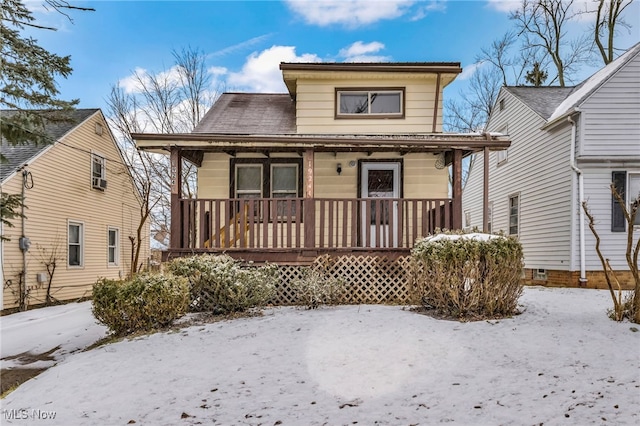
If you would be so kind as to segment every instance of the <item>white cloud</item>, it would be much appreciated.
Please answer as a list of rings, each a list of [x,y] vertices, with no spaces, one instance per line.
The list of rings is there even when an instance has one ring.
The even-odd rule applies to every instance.
[[[462,72],[457,78],[457,80],[466,80],[470,79],[475,72],[486,65],[487,63],[483,61],[480,61],[463,67],[463,71]]]
[[[181,82],[180,76],[177,65],[167,70],[154,75],[150,74],[146,69],[139,67],[135,68],[134,72],[130,75],[118,81],[118,85],[127,93],[138,93],[142,92],[144,86],[151,85],[152,79],[159,85],[165,87],[172,87],[179,86]]]
[[[286,88],[284,84],[279,66],[280,62],[321,62],[320,58],[314,54],[305,54],[298,56],[295,51],[295,47],[291,46],[274,46],[261,52],[254,52],[247,59],[241,71],[236,73],[230,73],[227,82],[228,86],[250,92],[267,93],[282,93],[286,92]]]
[[[520,0],[487,0],[489,7],[501,12],[509,13],[517,10],[521,7],[522,1]]]
[[[361,41],[357,41],[349,46],[340,50],[338,55],[344,58],[344,62],[385,62],[390,60],[391,57],[379,55],[371,55],[385,48],[385,45],[379,42],[364,43]]]
[[[307,23],[322,26],[337,24],[349,27],[356,27],[371,24],[382,20],[397,18],[407,13],[416,2],[415,0],[386,0],[382,1],[372,0],[286,0],[290,9],[304,18]]]

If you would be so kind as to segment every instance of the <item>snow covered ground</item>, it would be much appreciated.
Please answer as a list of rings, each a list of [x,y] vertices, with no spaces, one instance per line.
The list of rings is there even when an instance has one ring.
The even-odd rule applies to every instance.
[[[608,292],[598,290],[526,288],[520,301],[523,313],[511,319],[465,323],[435,319],[395,306],[339,306],[309,311],[295,308],[269,308],[262,316],[189,327],[176,332],[158,333],[67,355],[58,364],[26,383],[2,400],[2,424],[118,425],[133,424],[154,425],[232,424],[335,425],[350,424],[429,425],[447,422],[464,425],[586,425],[591,424],[634,425],[640,423],[640,332],[633,331],[638,325],[609,321],[605,311],[611,304]],[[28,344],[30,333],[38,336],[36,343],[43,350],[42,338],[57,327],[55,314],[23,323],[32,331],[19,332],[19,321],[2,317],[2,356]],[[71,333],[84,341],[66,346],[80,346],[103,332],[95,328],[88,305],[82,305],[83,314],[74,315],[73,325],[88,335]],[[75,340],[63,334],[60,339]]]

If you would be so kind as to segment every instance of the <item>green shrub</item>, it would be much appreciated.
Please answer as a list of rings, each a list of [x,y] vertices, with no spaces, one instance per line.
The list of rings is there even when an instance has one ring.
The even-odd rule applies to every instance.
[[[517,301],[522,292],[521,273],[523,266],[523,255],[521,245],[516,239],[500,235],[448,233],[425,238],[417,242],[412,251],[412,265],[413,275],[412,298],[415,303],[430,309],[435,309],[438,313],[459,318],[491,318],[516,314]]]
[[[92,311],[97,320],[109,328],[115,335],[123,335],[142,330],[146,331],[168,326],[186,313],[189,301],[188,286],[186,279],[169,275],[151,274],[153,275],[138,275],[131,279],[124,281],[101,279],[96,282],[93,287],[93,300]]]
[[[314,309],[321,305],[325,304],[330,305],[338,303],[341,297],[344,286],[343,282],[337,279],[327,278],[324,274],[312,269],[305,269],[302,277],[291,282],[290,287],[295,293],[296,299],[298,304],[303,305],[310,309]]]
[[[166,269],[176,275],[185,277],[189,280],[190,302],[190,307],[192,311],[221,313],[240,312],[252,307],[265,306],[275,293],[275,288],[278,278],[278,271],[276,265],[268,265],[260,267],[248,266],[243,266],[237,261],[227,255],[200,255],[175,259],[167,264]]]

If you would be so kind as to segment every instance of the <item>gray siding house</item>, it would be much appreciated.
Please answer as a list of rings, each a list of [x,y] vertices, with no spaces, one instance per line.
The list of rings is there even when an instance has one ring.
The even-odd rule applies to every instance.
[[[606,285],[600,262],[595,251],[595,241],[581,208],[581,200],[585,200],[596,220],[596,228],[601,238],[601,249],[623,282],[630,283],[631,279],[625,258],[626,242],[626,227],[618,205],[613,202],[609,186],[613,182],[621,189],[628,204],[640,195],[640,42],[576,87],[502,87],[487,126],[487,131],[507,134],[513,142],[507,151],[489,153],[488,231],[516,235],[522,243],[525,256],[524,280],[527,284],[581,286],[601,288]],[[465,226],[483,228],[483,188],[484,160],[481,153],[476,155],[463,196],[463,210]]]

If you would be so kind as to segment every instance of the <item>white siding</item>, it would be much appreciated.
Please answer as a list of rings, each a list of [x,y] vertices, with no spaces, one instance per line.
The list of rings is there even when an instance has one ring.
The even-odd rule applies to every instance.
[[[493,203],[493,232],[508,231],[509,196],[519,193],[520,199],[519,239],[523,245],[526,267],[562,270],[569,270],[570,260],[571,208],[572,193],[571,189],[572,173],[569,164],[570,140],[570,125],[563,125],[551,131],[539,130],[545,121],[506,91],[502,90],[497,101],[505,97],[505,109],[494,113],[488,126],[488,131],[503,131],[506,127],[513,144],[508,150],[508,160],[498,166],[495,152],[490,154],[489,168],[489,201]],[[463,210],[471,213],[471,226],[482,226],[483,155],[479,154],[476,159],[463,195]]]
[[[582,137],[580,144],[579,156],[594,157],[630,156],[640,157],[640,53],[614,74],[599,88],[579,106],[582,113]]]
[[[581,167],[584,174],[584,192],[590,213],[594,216],[596,229],[601,239],[600,248],[604,257],[609,259],[612,268],[622,270],[629,270],[625,258],[627,238],[627,232],[611,232],[611,219],[612,201],[610,189],[612,178],[612,171],[624,171],[636,173],[640,173],[640,162],[633,167],[605,165],[593,165],[589,167]],[[587,225],[585,232],[586,250],[586,270],[591,271],[597,271],[602,270],[602,266],[595,250],[595,238]],[[578,253],[578,239],[576,238],[573,245],[574,252]],[[635,231],[634,244],[639,240],[640,232]]]

